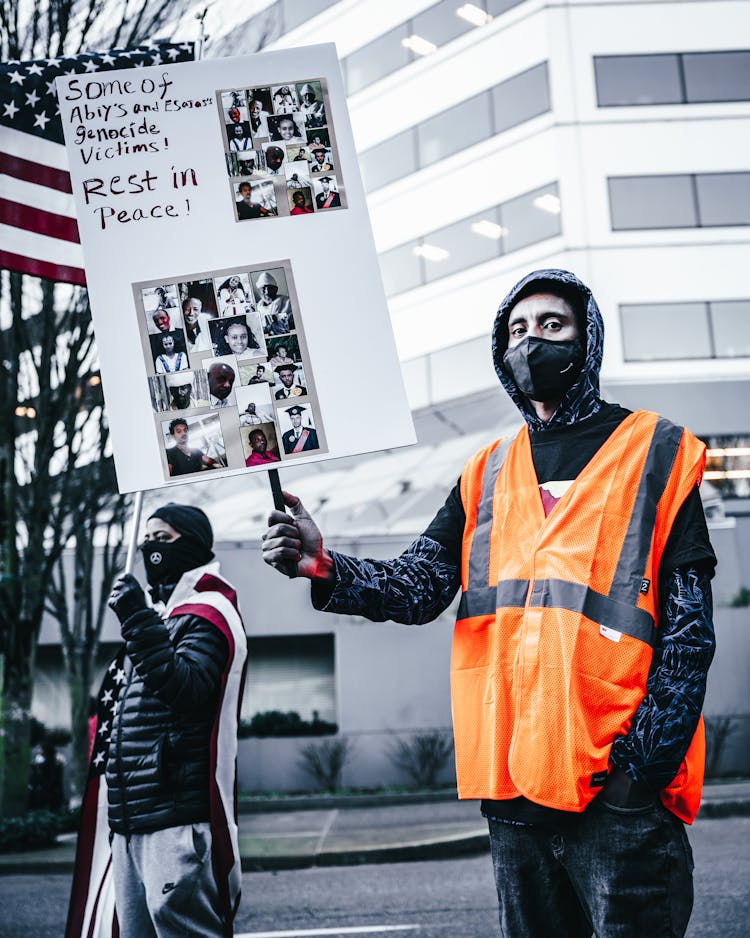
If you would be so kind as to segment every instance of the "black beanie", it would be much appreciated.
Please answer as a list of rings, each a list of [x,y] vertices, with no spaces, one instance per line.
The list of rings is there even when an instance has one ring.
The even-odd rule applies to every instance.
[[[185,538],[189,540],[212,556],[213,534],[211,524],[206,514],[199,508],[193,506],[168,503],[153,512],[150,518],[158,518],[166,522]]]

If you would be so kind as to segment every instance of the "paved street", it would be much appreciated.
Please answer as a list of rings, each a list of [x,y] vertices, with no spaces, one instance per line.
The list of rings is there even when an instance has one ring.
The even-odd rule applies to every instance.
[[[487,855],[458,860],[324,868],[243,875],[243,900],[236,928],[236,938],[338,936],[362,934],[424,938],[493,938],[498,934],[493,886]],[[747,938],[750,929],[750,817],[698,821],[690,832],[696,861],[696,906],[687,938]],[[69,880],[65,875],[42,876],[12,875],[0,877],[1,938],[60,938],[63,929]]]

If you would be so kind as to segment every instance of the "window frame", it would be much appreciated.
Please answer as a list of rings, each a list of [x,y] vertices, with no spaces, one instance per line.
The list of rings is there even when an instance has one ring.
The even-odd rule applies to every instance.
[[[674,301],[631,302],[619,303],[617,308],[620,331],[620,336],[623,362],[645,364],[661,362],[682,361],[735,361],[743,359],[750,359],[750,350],[747,354],[739,355],[730,355],[722,354],[717,351],[716,333],[712,308],[714,304],[737,302],[742,303],[750,303],[750,297],[739,297],[727,299],[701,299]],[[637,307],[673,307],[677,308],[688,305],[693,306],[701,305],[705,316],[709,347],[706,355],[681,355],[665,357],[654,356],[649,358],[635,357],[628,357],[626,353],[627,346],[626,325],[626,312],[628,308]]]
[[[745,98],[702,98],[692,101],[689,95],[684,58],[688,56],[692,57],[745,54],[750,55],[750,49],[735,49],[701,50],[679,52],[671,51],[648,53],[637,52],[609,55],[592,55],[592,69],[597,108],[640,107],[658,107],[707,104],[737,103],[750,101],[750,90]],[[618,59],[630,59],[659,58],[661,57],[675,57],[677,61],[677,70],[680,87],[681,101],[657,101],[644,103],[635,101],[601,104],[597,70],[597,62]]]
[[[701,219],[700,202],[698,196],[698,179],[703,177],[720,176],[750,176],[750,170],[724,172],[720,171],[704,173],[650,173],[606,176],[609,211],[610,231],[616,232],[675,230],[688,230],[722,228],[741,228],[750,226],[750,222],[729,222],[705,224]],[[693,211],[696,219],[696,224],[643,225],[631,226],[615,226],[613,208],[611,183],[615,181],[645,179],[654,180],[655,179],[684,178],[689,179]]]

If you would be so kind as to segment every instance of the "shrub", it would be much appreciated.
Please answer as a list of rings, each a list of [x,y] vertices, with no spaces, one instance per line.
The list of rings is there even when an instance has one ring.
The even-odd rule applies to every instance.
[[[303,720],[296,711],[284,712],[275,710],[256,713],[249,722],[241,721],[238,733],[240,738],[253,737],[277,737],[334,735],[338,729],[337,724],[321,720],[318,716],[317,711],[313,711],[313,719],[309,721]]]
[[[44,810],[30,812],[24,816],[4,818],[0,818],[0,852],[6,852],[28,850],[54,845],[57,834],[63,830],[63,817],[56,813]]]
[[[334,793],[339,790],[342,770],[351,752],[349,741],[343,737],[331,739],[318,744],[309,744],[302,749],[300,759],[300,765],[315,781],[320,787],[329,792]]]
[[[409,740],[397,739],[389,754],[391,761],[399,768],[405,772],[417,787],[435,787],[438,775],[450,758],[453,748],[452,736],[445,731],[436,730],[426,733],[413,735]]]
[[[738,591],[732,599],[729,604],[731,608],[741,608],[750,606],[750,591],[747,587],[743,586]]]

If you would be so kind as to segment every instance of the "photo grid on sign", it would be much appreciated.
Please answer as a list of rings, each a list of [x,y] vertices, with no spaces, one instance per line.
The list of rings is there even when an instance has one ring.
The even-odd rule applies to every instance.
[[[161,452],[165,479],[220,469],[264,468],[308,454],[326,452],[325,437],[289,260],[134,284],[141,339],[157,436]]]
[[[341,176],[325,80],[315,79],[262,87],[236,88],[217,92],[217,102],[221,118],[226,164],[236,220],[240,221],[261,218],[307,215],[346,207],[346,199]]]

